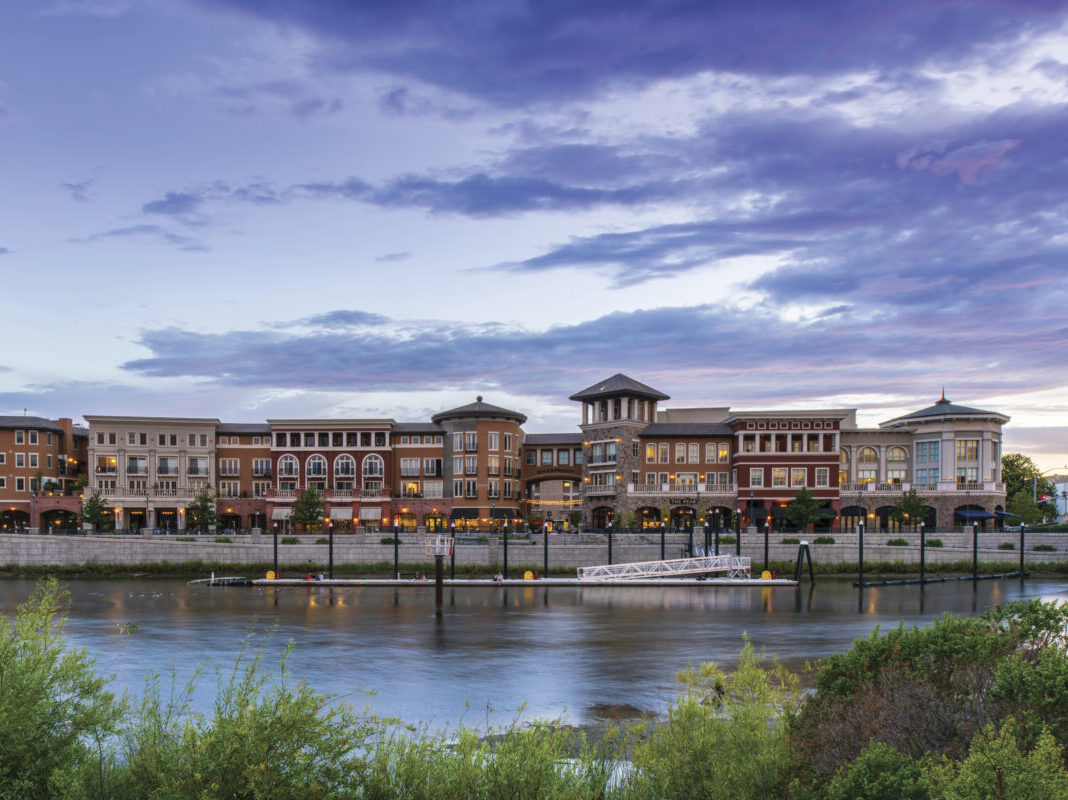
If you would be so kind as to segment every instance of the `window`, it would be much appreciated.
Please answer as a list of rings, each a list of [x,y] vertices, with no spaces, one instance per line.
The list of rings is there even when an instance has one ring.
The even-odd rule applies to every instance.
[[[541,464],[544,466],[551,466],[553,462],[553,451],[549,449],[541,450]]]
[[[716,463],[716,443],[705,443],[705,463],[707,464]]]
[[[29,453],[29,462],[28,466],[31,468],[37,468],[39,465],[39,460],[38,453]]]
[[[423,461],[423,475],[430,477],[442,475],[442,459],[438,458],[425,458]]]
[[[349,447],[354,448],[359,446],[359,432],[348,432],[345,437],[346,446]]]
[[[303,439],[302,443],[304,447],[315,447],[315,433],[305,432],[303,435]]]
[[[187,437],[189,446],[196,446],[196,434],[190,433]]]
[[[566,466],[569,465],[570,459],[570,451],[565,449],[557,451],[557,463],[562,466]]]
[[[219,494],[223,497],[237,497],[239,494],[239,481],[219,481]]]
[[[253,476],[258,477],[264,477],[269,476],[271,471],[270,466],[270,459],[263,458],[252,459],[252,464]]]
[[[239,475],[239,460],[236,458],[222,458],[218,460],[219,468],[219,476],[235,476]]]
[[[764,483],[764,468],[750,468],[750,486],[757,487],[763,487]]]
[[[453,480],[453,497],[458,498],[462,497],[463,491],[463,480]]]
[[[25,468],[25,453],[15,453],[15,464],[16,468]]]
[[[477,460],[477,456],[465,456],[465,473],[469,475],[476,475],[478,471]]]
[[[803,452],[803,438],[799,436],[791,436],[790,448],[791,452]]]
[[[147,475],[148,471],[147,457],[141,456],[128,456],[127,463],[127,475]]]
[[[439,435],[438,435],[434,437],[434,443],[435,445],[439,445],[443,444],[443,436]]]
[[[112,455],[104,455],[102,456],[97,456],[96,474],[115,474],[117,471],[117,457]],[[15,466],[20,466],[17,462]]]
[[[887,469],[887,482],[893,484],[900,484],[904,482],[905,478],[905,469]]]
[[[285,447],[287,443],[287,434],[283,433],[277,433],[275,436],[276,446],[281,447]]]
[[[472,480],[466,480],[465,483],[465,498],[473,498],[477,497],[477,485],[476,481]]]
[[[729,463],[730,453],[730,445],[726,442],[718,443],[718,462],[722,464]]]
[[[829,468],[823,467],[817,467],[815,471],[815,485],[818,487],[829,487]]]
[[[463,451],[463,433],[457,433],[453,435],[453,451]]]
[[[5,464],[6,462],[6,453],[2,452],[0,452],[0,464]]]
[[[916,470],[916,482],[923,484],[935,484],[939,482],[940,478],[940,472],[939,468],[932,468],[922,469],[923,468]]]
[[[508,452],[513,452],[513,442],[514,438],[512,434],[503,434],[503,449]]]
[[[772,468],[772,487],[785,487],[787,484],[787,468]]]
[[[978,460],[978,440],[956,440],[956,457],[957,461],[974,461]]]
[[[488,497],[491,499],[499,499],[500,495],[499,485],[499,481],[492,479],[488,481]]]
[[[207,457],[190,457],[188,460],[188,476],[207,476],[209,473]]]
[[[857,478],[857,482],[860,484],[866,484],[876,482],[876,470],[872,469],[858,469]]]
[[[325,432],[319,432],[317,436],[317,446],[321,448],[329,447],[329,442],[330,440],[329,433]]]
[[[665,443],[660,443],[658,449],[659,459],[659,463],[669,463],[669,445]]]
[[[718,473],[718,482],[720,486],[724,486],[728,485],[728,473],[725,471]]]
[[[326,476],[327,472],[327,463],[325,458],[321,455],[316,454],[308,458],[306,462],[306,473],[308,477],[312,477],[321,478]]]
[[[178,473],[178,458],[174,456],[158,457],[157,468],[157,475],[172,475],[176,476]]]
[[[579,465],[583,464],[583,451],[580,449],[575,449],[573,455],[573,465]]]
[[[861,463],[878,463],[878,457],[875,449],[871,447],[864,447],[859,451],[858,460]]]
[[[415,477],[419,476],[420,459],[416,458],[401,458],[401,477]]]
[[[374,442],[376,447],[382,447],[386,446],[386,432],[379,431],[374,433]]]
[[[464,436],[465,451],[477,451],[477,432],[466,432]]]
[[[25,430],[15,430],[15,444],[25,444]],[[103,434],[98,434],[98,437],[102,437]],[[102,439],[97,443],[103,443]]]
[[[15,482],[15,490],[18,492],[25,492],[25,477],[16,477]]]
[[[840,464],[845,465],[849,463],[849,456],[848,452],[843,448],[840,452]]]
[[[108,444],[113,445],[117,444],[117,434],[114,432],[110,432],[107,434]]]
[[[887,452],[887,463],[903,463],[907,461],[907,455],[905,450],[900,447],[890,447]]]
[[[536,465],[537,461],[537,451],[532,449],[528,449],[526,453],[526,465]]]
[[[424,481],[424,495],[429,498],[443,498],[443,482],[439,480],[440,481]]]
[[[839,485],[844,485],[849,483],[849,472],[847,468],[840,466],[838,471],[839,479]]]
[[[645,459],[646,463],[656,463],[657,457],[657,446],[654,444],[646,444],[646,454]]]
[[[411,443],[417,445],[422,443],[421,437],[417,435],[411,437]],[[429,437],[427,443],[429,444]]]
[[[279,477],[283,477],[292,478],[297,476],[299,468],[298,461],[294,455],[284,455],[279,459],[278,466],[278,473]]]
[[[676,443],[674,448],[675,452],[675,463],[686,463],[686,443]]]
[[[422,496],[420,485],[419,481],[410,480],[404,482],[401,487],[402,497],[406,497],[413,498]]]
[[[46,468],[51,469],[53,465],[53,459],[52,454],[46,454]]]
[[[962,483],[973,484],[978,481],[978,469],[975,467],[957,467],[957,483],[960,484]]]
[[[489,455],[487,458],[487,473],[490,475],[500,475],[500,455]]]
[[[376,454],[371,454],[364,458],[362,465],[362,475],[366,478],[381,478],[384,473],[384,462],[382,458]]]
[[[0,476],[0,489],[6,489],[6,477],[2,476]]]
[[[689,472],[681,472],[676,474],[676,483],[679,485],[694,486],[697,482],[697,473]]]
[[[687,445],[688,451],[687,462],[691,464],[695,464],[699,463],[699,451],[700,445],[697,443],[690,443]]]
[[[372,437],[371,432],[367,431],[361,431],[360,434],[360,447],[370,447],[372,444]]]
[[[463,456],[453,456],[453,472],[458,475],[462,475],[464,471],[463,466]]]
[[[261,498],[266,497],[269,491],[270,484],[267,482],[252,482],[253,498]]]
[[[790,485],[794,488],[802,488],[806,486],[807,478],[807,468],[791,468],[790,473]]]
[[[495,432],[488,432],[488,450],[499,450],[499,433]]]
[[[940,459],[940,441],[935,440],[929,441],[920,441],[915,444],[916,462],[938,462]]]
[[[137,436],[135,432],[128,432],[127,437],[127,442],[130,446],[136,444],[136,438]]]

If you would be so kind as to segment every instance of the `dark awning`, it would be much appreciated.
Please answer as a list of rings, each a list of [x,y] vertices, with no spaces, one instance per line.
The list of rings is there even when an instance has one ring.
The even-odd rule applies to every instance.
[[[452,508],[450,516],[451,519],[479,519],[478,508]]]
[[[813,510],[814,516],[821,517],[833,517],[837,515],[833,508],[827,507],[822,507]]]
[[[785,506],[782,506],[774,503],[771,507],[771,516],[774,518],[786,518],[787,514],[787,510]]]
[[[993,514],[984,510],[964,509],[955,510],[955,516],[965,519],[993,519],[997,517]]]
[[[514,508],[491,508],[491,518],[494,519],[506,520],[510,519],[517,518],[518,514]]]
[[[996,511],[993,512],[995,516],[1000,517],[1019,517],[1020,515],[1011,512],[1001,511]]]

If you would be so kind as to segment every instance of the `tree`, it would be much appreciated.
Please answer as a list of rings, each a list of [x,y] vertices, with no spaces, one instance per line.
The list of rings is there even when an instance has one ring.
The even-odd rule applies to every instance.
[[[105,500],[101,495],[100,490],[94,490],[93,494],[83,502],[81,513],[81,520],[85,523],[91,525],[95,528],[99,527],[105,515]]]
[[[926,519],[928,498],[920,497],[915,489],[910,489],[904,493],[895,505],[891,514],[892,519],[902,525],[915,526]]]
[[[1019,453],[1008,453],[1002,456],[1002,479],[1005,484],[1007,498],[1011,497],[1025,489],[1030,496],[1047,494],[1052,495],[1054,491],[1053,483],[1039,475],[1041,471],[1031,458]],[[1035,483],[1037,478],[1037,488]]]
[[[802,487],[795,495],[785,510],[786,516],[790,523],[800,530],[804,531],[808,525],[814,522],[818,519],[823,502],[819,500],[807,489]]]
[[[290,516],[291,523],[303,526],[305,531],[322,526],[325,509],[325,502],[322,496],[315,489],[304,489],[294,502]]]
[[[95,674],[93,660],[84,649],[70,647],[63,637],[66,599],[54,578],[37,586],[29,600],[19,607],[14,620],[0,618],[0,737],[0,797],[51,798],[56,787],[67,783],[62,774],[78,764],[89,773],[99,773],[104,746],[118,727],[123,708],[105,688],[107,681]]]
[[[187,510],[187,523],[190,528],[200,530],[206,529],[216,524],[216,496],[208,489],[204,489],[197,494]]]
[[[1007,503],[1007,510],[1018,516],[1020,522],[1030,525],[1042,523],[1045,514],[1042,508],[1034,502],[1031,488],[1021,489],[1009,496]]]

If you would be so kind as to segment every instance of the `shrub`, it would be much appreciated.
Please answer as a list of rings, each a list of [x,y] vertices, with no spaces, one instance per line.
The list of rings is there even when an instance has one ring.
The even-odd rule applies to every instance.
[[[887,546],[908,546],[908,541],[903,538],[894,538],[887,541]]]
[[[819,536],[814,539],[814,544],[835,544],[835,540],[834,537],[828,536]]]
[[[720,536],[720,544],[734,544],[737,542],[737,538],[732,535]]]
[[[399,544],[399,539],[395,540],[394,537],[382,537],[380,540],[380,544],[387,545],[392,545],[396,540]]]
[[[928,794],[922,778],[920,764],[892,747],[878,742],[874,742],[863,750],[858,758],[835,775],[826,788],[824,800],[927,800]]]
[[[329,537],[321,537],[315,540],[315,544],[320,545],[324,545],[329,544]]]
[[[196,541],[196,538],[191,536],[179,536],[175,537],[175,541],[187,542],[191,542]]]
[[[225,536],[218,536],[213,539],[217,543],[232,543],[232,538]]]
[[[294,536],[285,536],[280,539],[282,544],[289,545],[299,544],[299,538]]]
[[[1055,546],[1048,544],[1040,544],[1033,547],[1033,551],[1044,552],[1055,552],[1056,550]]]
[[[925,543],[926,547],[940,548],[944,546],[943,541],[937,538],[932,539],[927,539]]]
[[[997,545],[997,549],[1002,550],[1015,550],[1015,544],[1010,542],[1003,542]]]
[[[785,537],[781,540],[781,544],[799,544],[801,540],[797,537]]]

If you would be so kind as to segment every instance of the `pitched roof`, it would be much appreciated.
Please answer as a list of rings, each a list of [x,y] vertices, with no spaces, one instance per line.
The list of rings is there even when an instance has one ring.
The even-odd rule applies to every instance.
[[[223,423],[216,426],[216,434],[271,434],[270,425],[263,423]]]
[[[432,422],[437,423],[443,420],[459,418],[486,418],[503,417],[515,421],[520,425],[526,422],[526,416],[521,413],[483,402],[482,397],[478,395],[476,402],[435,414],[431,418]]]
[[[580,433],[543,433],[541,434],[527,434],[524,438],[524,445],[528,446],[575,445],[582,445],[584,436]]]
[[[395,423],[392,427],[392,433],[415,434],[435,434],[440,435],[444,433],[444,429],[439,425],[427,422],[413,422],[405,423]]]
[[[881,424],[888,425],[905,421],[944,416],[975,416],[998,417],[1008,420],[1008,416],[998,413],[955,404],[947,399],[943,393],[942,397],[934,404],[914,412],[895,418]]]
[[[25,429],[40,430],[63,433],[63,431],[60,427],[50,420],[44,418],[33,416],[0,416],[0,429]]]
[[[719,436],[734,437],[734,431],[729,424],[716,422],[718,423],[653,423],[643,428],[639,434],[641,438],[654,437],[693,436]]]
[[[597,383],[581,391],[571,395],[569,399],[577,401],[624,395],[637,396],[657,400],[668,400],[669,396],[631,378],[621,373],[617,373],[606,380]]]

